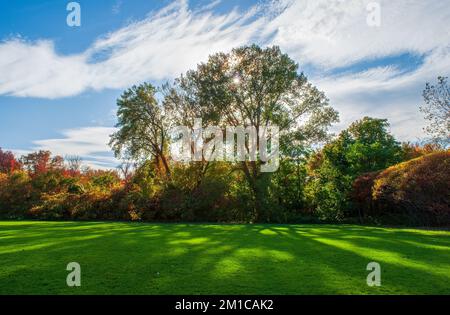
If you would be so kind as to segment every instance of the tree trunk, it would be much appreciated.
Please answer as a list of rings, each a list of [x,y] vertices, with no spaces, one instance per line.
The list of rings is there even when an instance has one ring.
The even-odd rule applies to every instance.
[[[171,177],[171,173],[170,168],[168,164],[167,158],[163,155],[165,154],[161,154],[161,158],[165,171],[167,177],[169,178]]]
[[[264,173],[260,173],[257,169],[250,170],[246,162],[242,162],[243,170],[246,176],[249,185],[253,193],[254,201],[254,221],[259,222],[268,221],[267,212],[266,202],[267,194],[267,186],[264,181],[264,177],[269,175]],[[256,163],[251,165],[255,168],[259,167]]]

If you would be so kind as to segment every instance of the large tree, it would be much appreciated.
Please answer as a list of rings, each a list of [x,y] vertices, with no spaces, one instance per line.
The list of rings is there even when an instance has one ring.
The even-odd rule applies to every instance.
[[[158,168],[161,169],[163,174],[167,176],[171,174],[167,152],[168,138],[167,134],[168,130],[167,120],[162,107],[158,102],[156,95],[156,88],[150,84],[145,83],[138,86],[134,86],[124,92],[117,102],[118,108],[118,122],[116,126],[119,130],[111,135],[110,144],[114,151],[116,157],[135,160],[146,160],[150,159],[154,160]]]
[[[169,92],[170,97],[167,102],[188,123],[195,116],[202,118],[203,122],[213,123],[225,130],[226,127],[255,127],[258,135],[261,130],[270,125],[279,127],[281,150],[287,145],[298,144],[309,144],[322,141],[327,137],[327,131],[330,125],[338,120],[338,113],[329,105],[326,96],[310,83],[303,73],[299,73],[299,66],[287,55],[282,53],[278,47],[274,47],[263,49],[255,45],[234,49],[229,53],[220,53],[210,56],[207,62],[199,64],[196,70],[191,70],[177,80],[174,88]],[[261,167],[265,162],[257,161],[241,161],[237,165],[244,173],[248,184],[254,194],[255,208],[255,220],[261,221],[267,219],[266,206],[267,188],[270,174],[261,172]],[[258,138],[256,142],[258,152],[260,151]]]
[[[429,123],[425,130],[432,138],[436,142],[447,146],[450,141],[450,87],[447,77],[438,77],[438,81],[437,85],[426,84],[425,90],[423,91],[423,95],[425,103],[420,109],[425,114],[425,118],[429,121]]]

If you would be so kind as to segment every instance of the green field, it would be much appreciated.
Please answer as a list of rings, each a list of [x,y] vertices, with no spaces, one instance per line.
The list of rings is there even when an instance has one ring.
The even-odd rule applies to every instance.
[[[450,294],[450,232],[383,228],[343,225],[231,225],[107,223],[89,222],[8,222],[0,222],[0,294],[7,294]],[[70,262],[78,262],[81,266],[81,287],[70,288],[66,284],[66,265]],[[366,285],[367,264],[373,261],[381,263],[381,287],[370,287]]]

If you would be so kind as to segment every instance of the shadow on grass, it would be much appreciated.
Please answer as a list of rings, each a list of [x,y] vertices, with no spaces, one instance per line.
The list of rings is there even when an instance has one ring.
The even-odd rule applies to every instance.
[[[357,226],[309,225],[226,225],[69,222],[0,222],[0,294],[242,294],[450,294],[450,232],[391,229]],[[380,262],[382,270],[382,287],[373,288],[366,286],[366,265],[372,261]],[[67,274],[66,265],[73,261],[80,263],[82,270],[82,286],[78,288],[67,288],[65,281]]]

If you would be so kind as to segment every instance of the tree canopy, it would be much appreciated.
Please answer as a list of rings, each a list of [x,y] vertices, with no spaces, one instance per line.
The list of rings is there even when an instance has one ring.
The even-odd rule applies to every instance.
[[[287,153],[292,145],[317,143],[327,139],[328,129],[332,123],[338,121],[338,113],[330,106],[325,94],[311,84],[303,73],[299,73],[299,66],[287,54],[283,54],[277,46],[264,49],[253,45],[234,49],[229,53],[220,53],[210,56],[207,62],[199,64],[196,69],[190,71],[178,78],[166,97],[165,104],[178,114],[179,120],[192,126],[192,118],[200,116],[205,124],[220,125],[224,130],[227,126],[240,127],[255,126],[257,136],[257,152],[261,149],[259,145],[259,131],[269,126],[278,126],[282,152]],[[246,180],[254,194],[256,218],[262,216],[264,211],[264,201],[266,197],[267,181],[271,174],[261,173],[261,165],[265,163],[260,161],[243,161],[237,166],[244,172]]]

